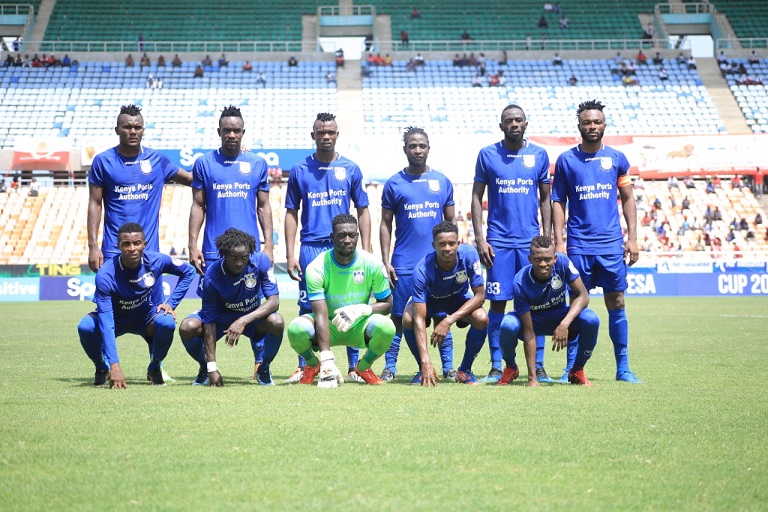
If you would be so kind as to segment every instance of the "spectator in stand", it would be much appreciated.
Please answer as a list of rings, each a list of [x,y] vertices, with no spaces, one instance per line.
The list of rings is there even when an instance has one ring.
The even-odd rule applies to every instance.
[[[653,63],[658,66],[662,64],[663,64],[663,59],[660,54],[661,53],[657,51],[656,54],[653,59]]]
[[[745,231],[749,230],[749,225],[747,220],[745,219],[747,218],[742,217],[739,223],[739,228],[741,231]]]
[[[158,58],[157,63],[157,67],[165,67],[166,65],[166,61],[164,56],[162,55],[161,54]]]
[[[339,67],[343,68],[345,63],[344,52],[342,48],[340,48],[336,51],[335,56],[335,63],[337,68]]]
[[[4,62],[4,67],[9,67],[13,66],[14,60],[13,56],[9,53],[6,58]]]
[[[636,56],[636,60],[638,65],[648,65],[647,58],[647,57],[641,49]]]
[[[558,55],[560,54],[556,52],[553,59],[553,65],[560,66],[564,65],[563,64],[563,60],[561,56]]]
[[[145,67],[149,67],[151,63],[150,59],[146,53],[144,53],[141,58],[140,61],[140,66],[141,68]]]
[[[727,58],[725,55],[723,50],[721,50],[717,57],[717,60],[719,64],[726,64],[727,66],[728,62]]]
[[[759,59],[756,53],[753,49],[748,59],[748,62],[751,64],[755,64],[759,63]]]
[[[472,80],[472,87],[482,87],[482,80],[480,75],[478,73]]]
[[[213,62],[209,55],[206,55],[204,59],[201,62],[202,66],[205,67],[212,66]]]
[[[669,77],[663,66],[660,66],[658,70],[658,76],[661,81],[665,81],[669,80]]]
[[[328,71],[325,77],[326,81],[327,84],[334,83],[336,83],[336,74],[331,71]]]
[[[570,21],[568,17],[563,14],[559,20],[559,25],[561,29],[569,29],[569,25]]]
[[[32,197],[36,197],[39,195],[40,183],[38,182],[37,181],[35,177],[32,177],[31,180],[29,187],[29,196]]]
[[[175,54],[175,56],[172,62],[172,67],[181,67],[182,63],[181,59],[179,58],[178,54]]]
[[[569,85],[574,86],[576,86],[578,82],[578,80],[576,76],[572,73],[571,77],[569,79]]]
[[[683,53],[681,51],[676,59],[679,65],[684,66],[682,65],[687,65],[688,61],[688,60]]]
[[[417,52],[416,56],[413,59],[417,66],[422,66],[426,65],[424,57],[419,53],[421,52]]]
[[[218,64],[220,68],[223,67],[228,67],[229,62],[228,61],[224,53],[223,52],[218,60]]]
[[[548,29],[548,22],[545,16],[543,14],[538,21],[537,25],[539,29]]]
[[[203,78],[204,76],[204,71],[203,67],[199,64],[198,64],[194,72],[193,78]]]
[[[463,64],[461,58],[460,58],[458,53],[456,53],[452,61],[454,67],[459,67],[463,66]]]
[[[415,8],[413,8],[410,15],[411,19],[421,19],[421,12],[419,9]]]
[[[409,44],[409,33],[405,30],[401,30],[400,36],[401,42],[401,43],[406,45]]]
[[[298,66],[298,62],[295,56],[291,56],[288,61],[288,66],[290,67],[294,67]]]
[[[125,66],[128,67],[133,67],[135,63],[133,58],[131,54],[128,54],[128,55],[125,60]]]
[[[24,64],[24,62],[20,54],[17,54],[16,58],[14,61],[14,67],[22,67]],[[65,56],[65,60],[69,58]],[[67,66],[70,64],[66,64]]]
[[[383,59],[382,65],[385,66],[392,66],[393,64],[393,60],[390,54],[386,54],[384,58]]]
[[[471,36],[470,35],[466,29],[465,28],[460,37],[460,39],[463,41],[468,41],[472,40]]]
[[[692,56],[690,56],[687,60],[687,66],[689,70],[696,70],[697,68],[696,62],[694,57]]]
[[[253,71],[253,67],[250,61],[246,61],[242,67],[242,71],[245,72],[251,72]]]
[[[374,64],[377,66],[383,66],[384,64],[384,60],[380,53],[378,53],[374,59]]]
[[[264,72],[259,72],[257,78],[256,83],[257,81],[257,85],[262,85],[262,88],[266,88],[267,80],[267,78]]]
[[[757,226],[762,225],[763,221],[763,219],[761,213],[758,212],[755,216],[754,223]]]

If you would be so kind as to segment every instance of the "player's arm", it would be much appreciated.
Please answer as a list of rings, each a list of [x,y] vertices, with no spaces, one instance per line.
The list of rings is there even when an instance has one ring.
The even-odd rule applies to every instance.
[[[427,387],[434,387],[436,384],[437,376],[429,355],[426,328],[426,321],[427,309],[425,303],[417,302],[413,302],[412,306],[413,324],[422,374],[422,381],[421,385]]]
[[[551,187],[549,183],[542,183],[540,182],[538,186],[539,194],[539,207],[542,220],[542,234],[545,236],[550,236],[552,229],[552,207],[550,199],[551,199]]]
[[[264,244],[263,251],[268,257],[271,263],[274,261],[273,250],[273,218],[270,200],[269,199],[269,192],[261,190],[257,192],[257,213],[258,221],[261,226],[264,237]]]
[[[218,369],[216,362],[216,322],[203,323],[203,338],[209,378],[209,385],[213,387],[221,387],[223,383],[222,377]]]
[[[179,168],[177,173],[170,180],[174,182],[183,185],[187,186],[191,186],[193,178],[192,172]]]
[[[230,347],[237,344],[239,338],[242,334],[246,326],[256,321],[265,319],[271,314],[277,311],[279,307],[279,295],[271,295],[262,302],[258,308],[253,311],[242,316],[233,322],[225,332],[227,345]]]
[[[471,204],[471,216],[476,243],[477,248],[480,258],[482,264],[489,268],[493,266],[493,259],[495,255],[492,247],[487,242],[483,230],[483,217],[482,200],[486,187],[484,183],[476,181],[473,184]]]
[[[566,202],[558,202],[556,201],[552,203],[552,210],[553,232],[555,247],[556,252],[566,253],[566,248],[564,240],[565,216],[565,212]]]
[[[622,208],[623,214],[627,227],[627,240],[624,251],[624,256],[625,260],[629,256],[628,264],[631,266],[639,260],[639,252],[637,242],[637,209],[631,182],[627,184],[619,187],[619,192],[622,203]],[[620,178],[620,184],[623,182]]]
[[[201,188],[192,188],[193,200],[190,211],[188,230],[188,239],[189,261],[196,269],[199,274],[204,274],[205,261],[204,256],[198,245],[198,239],[202,225],[204,221],[206,212],[205,201],[205,191]]]
[[[173,309],[171,312],[175,311],[181,301],[184,297],[195,278],[196,270],[193,266],[188,263],[173,259],[168,256],[168,260],[164,267],[163,272],[178,276],[179,278],[170,297],[164,302]],[[175,262],[180,262],[179,266]]]
[[[578,277],[569,283],[571,304],[568,312],[554,331],[552,338],[553,346],[553,350],[558,351],[566,347],[568,342],[569,328],[572,323],[578,316],[589,304],[589,293],[580,277]]]
[[[472,287],[473,296],[452,314],[445,317],[434,329],[431,338],[431,342],[433,346],[437,346],[443,343],[452,325],[461,319],[472,314],[476,310],[483,306],[485,299],[484,285]]]
[[[315,338],[319,351],[330,351],[330,333],[327,302],[323,299],[318,299],[310,302],[315,319]]]
[[[539,386],[538,380],[536,376],[536,338],[533,326],[532,317],[530,311],[518,315],[521,325],[521,332],[524,346],[524,350],[528,375],[527,387],[535,387]]]
[[[371,220],[369,208],[367,206],[356,208],[358,219],[362,249],[372,254],[371,237]]]
[[[394,213],[393,211],[382,207],[381,212],[380,233],[379,231],[380,247],[382,257],[382,261],[387,271],[387,276],[390,282],[390,286],[394,288],[394,284],[397,280],[397,276],[395,271],[391,264],[390,258],[392,227]]]
[[[372,310],[372,314],[376,314],[387,315],[390,313],[393,299],[391,294],[386,297],[379,300],[370,305]]]
[[[95,272],[102,266],[104,258],[98,242],[98,233],[102,218],[103,198],[103,190],[101,186],[89,182],[89,198],[87,214],[87,233],[89,253],[88,262],[89,268]]]
[[[286,248],[287,270],[290,276],[293,280],[300,281],[301,279],[302,270],[298,260],[295,256],[295,242],[298,225],[298,210],[294,209],[286,209],[286,213],[284,221],[285,227],[284,226]]]
[[[448,205],[444,207],[443,212],[443,219],[450,222],[456,224],[455,205],[451,204],[453,205]]]

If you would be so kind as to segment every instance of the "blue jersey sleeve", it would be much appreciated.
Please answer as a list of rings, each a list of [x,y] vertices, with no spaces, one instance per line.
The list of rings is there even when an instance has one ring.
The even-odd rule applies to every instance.
[[[299,184],[299,179],[298,175],[301,171],[301,167],[297,165],[291,169],[286,189],[285,208],[292,210],[299,210],[301,206],[302,198],[301,190]]]
[[[397,201],[395,194],[395,189],[391,177],[385,184],[382,192],[381,207],[394,212],[395,212],[398,206]]]
[[[193,167],[192,173],[193,177],[192,184],[192,188],[199,189],[203,189],[205,185],[204,180],[204,171],[205,159],[202,157],[200,157],[195,160]]]
[[[530,312],[531,307],[522,282],[526,274],[530,270],[530,265],[522,268],[515,277],[513,287],[514,310],[516,314],[521,315]]]
[[[429,295],[429,282],[426,273],[425,261],[423,258],[417,265],[414,270],[412,284],[412,301],[415,303],[426,303]]]
[[[257,192],[269,192],[270,188],[269,181],[269,169],[266,160],[260,158],[256,166],[255,171],[259,173],[259,177],[260,177],[257,188]]]
[[[557,158],[551,192],[551,200],[555,202],[567,203],[567,178],[563,167],[564,163],[564,153]]]
[[[107,272],[107,268],[103,267],[104,271],[97,273],[95,284],[96,288],[93,301],[96,305],[97,309],[97,322],[101,335],[104,348],[105,359],[108,365],[119,363],[116,341],[114,316],[112,300],[112,294],[114,290],[113,281]]]
[[[362,173],[359,168],[355,164],[351,178],[351,198],[356,208],[361,208],[368,207],[369,203],[369,199],[364,187]]]
[[[261,286],[261,292],[264,297],[268,297],[279,294],[278,288],[272,265],[267,256],[263,253],[256,253],[259,259],[258,264],[259,278]]]
[[[88,175],[88,182],[100,187],[104,187],[104,174],[105,176],[104,158],[101,153],[95,156],[92,162],[91,169]]]
[[[164,179],[166,183],[171,182],[174,177],[175,177],[179,170],[178,168],[168,157],[161,153],[157,152],[159,163],[163,171]]]
[[[447,177],[444,181],[445,186],[447,191],[445,200],[444,207],[451,206],[455,205],[454,196],[454,191],[452,183]]]
[[[215,322],[217,315],[220,298],[217,290],[213,283],[213,279],[212,272],[216,270],[210,267],[203,279],[202,296],[202,308],[199,314],[202,322],[208,324]]]
[[[470,276],[470,288],[483,287],[484,285],[484,279],[482,271],[482,268],[477,250],[472,246],[464,244],[467,249],[465,257],[466,267]]]
[[[162,272],[180,277],[171,295],[166,301],[174,310],[176,309],[194,280],[196,272],[195,268],[190,264],[179,259],[172,258],[166,255],[161,255]]]

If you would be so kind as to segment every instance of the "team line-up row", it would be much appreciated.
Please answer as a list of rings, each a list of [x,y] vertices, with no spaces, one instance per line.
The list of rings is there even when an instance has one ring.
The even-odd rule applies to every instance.
[[[470,368],[488,336],[492,367],[483,381],[507,385],[519,375],[514,353],[518,338],[524,342],[529,387],[553,381],[544,369],[544,335],[553,335],[553,349],[567,349],[567,368],[560,381],[590,385],[583,370],[597,340],[598,318],[588,307],[588,290],[597,285],[603,288],[617,367],[616,380],[640,384],[627,361],[628,326],[624,308],[627,266],[637,261],[636,212],[626,156],[601,142],[605,129],[604,105],[586,100],[576,112],[582,143],[559,156],[551,184],[547,152],[524,139],[527,121],[522,107],[510,104],[501,113],[502,141],[479,150],[470,209],[473,221],[483,216],[483,199],[487,191],[487,232],[481,222],[473,222],[477,248],[458,243],[452,184],[442,173],[428,167],[429,139],[424,129],[409,127],[402,136],[408,165],[389,179],[382,192],[381,261],[371,255],[371,219],[359,167],[334,151],[339,132],[334,115],[319,113],[310,133],[317,150],[291,169],[286,190],[285,234],[288,273],[300,283],[299,316],[287,326],[288,341],[299,356],[298,368],[287,382],[312,383],[318,375],[320,387],[335,387],[342,379],[329,347],[346,344],[350,380],[376,385],[396,378],[398,352],[403,336],[420,365],[413,382],[432,387],[438,376],[429,358],[426,328],[434,321],[430,342],[439,347],[444,378],[469,384],[480,383]],[[272,266],[272,218],[266,161],[239,146],[246,128],[239,108],[225,107],[219,120],[220,148],[197,159],[191,173],[175,167],[165,156],[140,145],[144,127],[140,109],[131,105],[122,108],[117,120],[118,146],[96,156],[90,173],[88,218],[89,264],[96,272],[96,311],[84,317],[78,328],[82,345],[97,369],[94,384],[125,387],[114,338],[128,332],[144,336],[150,349],[149,381],[164,384],[163,362],[176,328],[174,311],[197,271],[201,277],[202,310],[181,321],[179,331],[186,350],[200,365],[195,384],[222,385],[215,357],[216,340],[224,336],[231,346],[244,334],[251,340],[255,361],[254,378],[261,384],[274,384],[269,367],[281,345],[285,323],[277,311],[279,302]],[[158,217],[163,184],[169,181],[192,185],[193,202],[189,218],[189,264],[158,254]],[[465,354],[458,368],[453,366],[451,326],[468,327]],[[181,277],[171,297],[164,303],[157,282],[164,271]],[[386,365],[378,377],[370,366],[383,355]],[[627,229],[626,242],[621,228],[618,198]],[[301,215],[298,259],[293,249]],[[514,310],[505,315],[506,303],[514,299]],[[103,213],[103,244],[97,243]],[[259,224],[265,237],[262,248],[258,236]],[[491,300],[488,313],[481,307],[486,299]],[[205,224],[201,250],[197,238]],[[353,203],[358,217],[349,214]]]

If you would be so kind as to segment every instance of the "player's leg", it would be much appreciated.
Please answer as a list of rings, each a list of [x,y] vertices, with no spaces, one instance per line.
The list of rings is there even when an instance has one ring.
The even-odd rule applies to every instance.
[[[571,325],[569,331],[569,337],[578,335],[579,342],[573,365],[569,372],[569,382],[575,384],[591,386],[590,382],[587,378],[584,372],[584,367],[589,359],[590,359],[596,345],[600,322],[598,315],[590,309],[585,308],[578,316]]]
[[[410,296],[403,312],[403,337],[406,341],[407,345],[418,365],[419,369],[411,380],[410,384],[421,384],[421,379],[420,358],[416,341],[413,319],[413,308]],[[426,320],[426,325],[428,328],[430,321],[429,315]]]
[[[486,377],[482,381],[487,382],[498,382],[502,374],[502,355],[499,343],[499,334],[501,323],[504,317],[507,301],[513,300],[513,285],[515,273],[527,262],[527,252],[521,249],[503,248],[494,248],[495,254],[493,266],[487,269],[486,298],[491,301],[488,316],[489,322],[487,331],[488,335],[488,343],[491,360],[491,369]]]
[[[589,291],[597,286],[596,279],[597,275],[596,271],[596,256],[588,255],[569,255],[569,258],[579,273],[585,288]],[[579,338],[578,334],[575,338],[568,340],[566,355],[566,365],[563,373],[558,382],[564,384],[569,384],[568,376],[574,364],[579,344]]]
[[[155,315],[154,317],[148,324],[145,331],[147,340],[151,340],[150,344],[152,348],[151,359],[148,368],[148,379],[155,385],[165,385],[165,380],[162,374],[161,364],[167,355],[172,343],[176,328],[176,323],[173,315],[162,312]]]
[[[393,380],[397,373],[396,367],[400,348],[400,344],[403,336],[403,313],[406,304],[411,295],[412,281],[412,274],[398,273],[393,292],[393,302],[391,312],[391,318],[395,326],[396,331],[389,349],[385,355],[385,367],[381,374],[380,378],[385,381]]]
[[[262,361],[257,371],[257,382],[261,385],[275,385],[272,378],[270,366],[277,354],[281,345],[285,328],[283,317],[276,312],[270,315],[264,320],[258,323],[255,330],[256,334],[252,339],[252,344],[254,339],[258,338],[263,340],[261,344]]]
[[[95,370],[93,386],[104,386],[108,380],[109,374],[109,367],[104,359],[102,338],[98,326],[95,314],[92,313],[84,316],[78,324],[78,333],[81,345],[89,359],[94,363]]]
[[[521,323],[515,312],[510,312],[505,315],[501,323],[499,335],[499,341],[505,366],[501,379],[498,381],[498,385],[508,385],[519,376],[519,369],[516,360],[516,351],[521,328]]]
[[[188,354],[198,363],[199,367],[197,376],[192,385],[208,386],[209,382],[206,363],[207,363],[203,339],[203,324],[199,316],[199,312],[194,312],[182,320],[179,327],[179,332],[182,342]]]
[[[391,319],[383,315],[373,313],[361,327],[362,331],[362,336],[358,335],[353,335],[354,339],[363,339],[367,349],[358,363],[354,372],[369,385],[384,384],[383,380],[379,379],[370,366],[389,349],[395,333],[395,326]]]
[[[303,384],[311,384],[319,372],[320,366],[319,360],[313,349],[315,336],[315,327],[314,318],[312,314],[297,316],[288,326],[287,331],[289,342],[294,351],[305,360],[306,364],[302,371],[301,377],[294,382],[289,379],[289,383],[299,382]]]
[[[454,351],[454,345],[452,331],[449,331],[446,336],[443,343],[439,345],[438,349],[442,365],[443,377],[451,381],[456,381],[456,371],[454,367],[453,355]]]
[[[489,324],[489,318],[483,308],[478,308],[468,315],[461,319],[469,324],[465,344],[465,351],[462,363],[456,373],[456,381],[471,385],[479,384],[478,380],[471,371],[471,364],[484,343]]]

